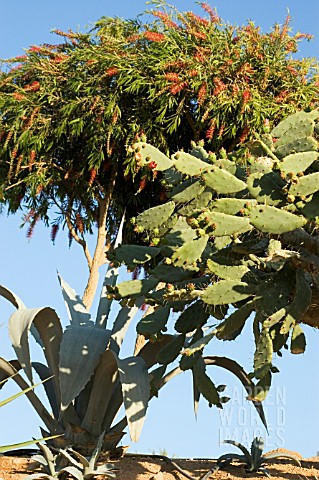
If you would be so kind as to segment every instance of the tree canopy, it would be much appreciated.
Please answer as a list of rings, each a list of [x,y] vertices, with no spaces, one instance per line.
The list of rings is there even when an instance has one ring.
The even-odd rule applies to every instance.
[[[155,164],[141,165],[139,156],[129,148],[134,141],[147,138],[166,153],[189,147],[191,140],[205,140],[208,149],[218,152],[222,148],[231,151],[240,149],[246,139],[290,113],[318,102],[318,66],[316,60],[295,58],[300,40],[311,37],[307,34],[289,32],[289,16],[283,25],[276,24],[270,32],[264,33],[251,22],[243,26],[227,25],[206,3],[201,3],[204,13],[203,18],[191,12],[179,12],[163,4],[151,11],[152,17],[139,17],[133,20],[102,17],[88,33],[54,31],[63,41],[56,45],[43,44],[29,47],[23,56],[4,61],[11,69],[0,74],[0,193],[2,202],[12,214],[21,209],[25,212],[25,221],[29,223],[28,237],[39,219],[52,226],[51,235],[53,242],[59,228],[67,226],[70,238],[76,240],[83,247],[90,270],[96,270],[104,259],[104,251],[119,225],[124,209],[129,217],[165,199],[165,191],[159,182],[149,182],[159,174]],[[92,232],[97,223],[99,233],[96,250],[92,256],[88,250],[84,234]],[[125,228],[126,240],[134,240],[134,230]]]

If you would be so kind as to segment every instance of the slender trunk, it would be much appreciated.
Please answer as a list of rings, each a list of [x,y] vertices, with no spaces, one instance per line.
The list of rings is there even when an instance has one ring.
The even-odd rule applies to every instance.
[[[107,193],[104,199],[99,200],[99,209],[98,232],[97,241],[89,272],[89,276],[82,300],[87,309],[89,310],[92,304],[97,289],[99,278],[99,269],[101,265],[105,263],[106,246],[108,234],[106,230],[106,222],[113,193],[116,181],[117,173],[117,166],[114,166],[113,168]]]

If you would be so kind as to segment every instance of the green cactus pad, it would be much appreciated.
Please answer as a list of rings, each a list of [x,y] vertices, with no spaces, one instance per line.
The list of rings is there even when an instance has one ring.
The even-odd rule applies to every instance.
[[[294,114],[290,115],[282,121],[271,131],[271,135],[276,138],[280,138],[289,133],[293,131],[294,135],[293,138],[299,138],[313,134],[311,133],[303,133],[306,132],[311,132],[311,127],[313,130],[314,123],[312,118],[305,112],[301,111]]]
[[[159,264],[155,269],[151,271],[151,274],[157,278],[160,282],[171,283],[179,282],[184,280],[188,278],[192,275],[192,272],[188,270],[185,270],[181,268],[166,264]]]
[[[145,229],[149,229],[151,230],[160,226],[169,219],[173,212],[175,208],[175,202],[171,201],[161,205],[148,209],[137,216],[136,222],[139,227],[143,227]]]
[[[179,267],[184,267],[189,266],[198,260],[201,256],[207,244],[208,238],[208,234],[201,237],[179,247],[174,253],[171,258],[174,266]]]
[[[205,222],[207,227],[211,229],[212,233],[216,237],[234,235],[234,234],[243,232],[251,230],[249,218],[243,217],[239,217],[217,212],[206,211],[198,217],[199,220]]]
[[[215,330],[216,338],[223,340],[234,340],[241,332],[243,328],[246,321],[252,312],[255,304],[253,301],[248,302],[240,308],[234,311],[229,317],[219,324]]]
[[[181,173],[186,175],[193,176],[201,175],[203,173],[212,169],[211,165],[187,153],[183,152],[178,152],[173,156],[175,168]]]
[[[122,298],[136,297],[147,294],[151,290],[157,286],[158,280],[153,277],[149,277],[148,279],[138,280],[134,280],[124,281],[118,284],[114,289],[116,294],[118,294]]]
[[[312,136],[314,132],[314,121],[308,118],[299,120],[285,132],[282,136],[278,137],[278,140],[275,144],[275,153],[277,148],[279,148],[285,145],[293,143],[296,139],[308,137]],[[276,132],[276,129],[273,130]]]
[[[256,291],[255,286],[239,281],[222,280],[215,283],[206,288],[202,293],[201,298],[206,304],[211,305],[221,305],[232,304],[245,299],[253,295]]]
[[[310,219],[314,219],[319,216],[319,192],[318,192],[308,198],[306,202],[302,202],[296,204],[301,214]]]
[[[282,334],[288,333],[291,328],[297,323],[301,321],[304,314],[311,304],[312,292],[310,283],[311,281],[302,269],[296,269],[296,279],[295,292],[294,297],[289,307],[287,316],[284,321],[280,330]]]
[[[246,208],[251,205],[256,205],[257,201],[254,199],[248,199],[226,198],[220,198],[210,203],[210,210],[230,215],[236,215],[242,210]]]
[[[141,246],[135,245],[121,245],[112,252],[112,258],[116,259],[119,263],[125,263],[129,267],[133,267],[138,264],[142,264],[150,260],[156,256],[160,253],[160,249],[155,247]]]
[[[294,326],[292,333],[290,346],[290,350],[292,354],[301,354],[305,352],[306,348],[306,338],[304,333],[302,329],[299,324],[298,324]]]
[[[277,353],[286,345],[288,337],[288,334],[284,334],[280,333],[281,328],[281,324],[277,322],[277,324],[270,328],[269,330],[270,334],[273,344],[273,351]]]
[[[202,209],[206,207],[209,203],[211,200],[213,195],[211,190],[207,189],[203,192],[204,193],[199,194],[197,198],[196,198],[186,205],[178,208],[178,212],[180,215],[184,215],[188,217],[193,215],[194,211],[198,209]]]
[[[248,396],[248,400],[261,402],[264,401],[267,396],[270,389],[272,377],[272,375],[271,371],[268,371],[259,381],[253,388],[250,395]]]
[[[137,325],[136,329],[139,334],[143,335],[147,338],[151,336],[159,333],[165,329],[169,316],[170,312],[170,308],[166,306],[157,309],[152,313],[142,318]]]
[[[143,166],[151,162],[156,162],[156,171],[163,171],[168,169],[172,167],[173,163],[168,157],[155,147],[151,145],[144,142],[138,142],[133,145],[134,150],[140,153],[142,158],[141,162]]]
[[[261,330],[258,341],[256,345],[256,348],[254,356],[254,376],[258,379],[262,379],[269,371],[272,365],[273,347],[272,341],[268,330]]]
[[[191,305],[185,310],[181,313],[175,324],[175,330],[180,333],[186,333],[191,332],[195,330],[205,324],[209,317],[209,313],[206,307],[201,301],[197,301]]]
[[[229,194],[238,192],[242,191],[246,189],[246,183],[236,177],[224,169],[220,168],[214,166],[209,172],[203,173],[202,177],[207,187],[210,188],[219,194]]]
[[[173,246],[181,246],[186,243],[191,242],[196,238],[196,233],[187,223],[185,218],[180,217],[174,226],[166,236],[166,240],[168,245]]]
[[[263,205],[259,205],[250,207],[250,223],[256,228],[262,232],[267,233],[280,234],[291,231],[295,229],[303,227],[307,221],[304,217],[295,215],[291,213],[281,210],[273,206]]]
[[[213,405],[216,405],[220,404],[220,398],[219,393],[215,385],[210,378],[206,373],[206,366],[203,361],[199,361],[193,366],[193,371],[194,381],[199,391],[208,402]]]
[[[232,237],[230,236],[222,236],[220,237],[215,237],[213,243],[216,250],[222,250],[226,247],[232,243]]]
[[[290,194],[294,196],[307,196],[312,194],[318,191],[319,189],[319,172],[317,172],[298,178],[298,179],[297,183],[292,184],[289,189],[289,194]]]
[[[198,146],[194,146],[190,152],[191,155],[201,160],[207,161],[205,160],[207,160],[209,156],[206,150],[201,146],[197,145]]]
[[[196,198],[203,193],[205,189],[205,185],[204,185],[198,180],[197,180],[185,188],[181,189],[181,191],[177,193],[172,195],[171,199],[177,204],[184,203],[188,202]]]
[[[312,137],[306,137],[304,138],[297,138],[293,141],[289,143],[281,145],[280,147],[276,148],[275,152],[278,159],[282,159],[290,154],[301,152],[307,152],[316,151],[318,148],[317,141]]]
[[[185,342],[185,336],[186,335],[183,334],[176,336],[159,351],[157,355],[157,359],[158,363],[166,365],[174,361],[178,356],[180,354]]]
[[[241,279],[245,274],[249,272],[249,268],[245,265],[240,264],[236,266],[236,262],[232,259],[229,259],[225,257],[219,257],[215,256],[211,259],[207,259],[207,266],[210,272],[214,273],[216,275],[221,279],[227,279],[232,280]]]
[[[285,197],[279,184],[278,179],[279,175],[271,170],[270,172],[266,173],[255,173],[250,175],[247,179],[247,188],[250,194],[260,203],[266,203],[269,205],[277,205],[285,201]]]
[[[319,156],[318,152],[312,151],[314,152],[310,152],[306,151],[308,152],[297,153],[286,156],[281,162],[279,167],[282,172],[286,174],[288,173],[292,173],[295,175],[300,172],[303,172],[309,168],[312,164]]]

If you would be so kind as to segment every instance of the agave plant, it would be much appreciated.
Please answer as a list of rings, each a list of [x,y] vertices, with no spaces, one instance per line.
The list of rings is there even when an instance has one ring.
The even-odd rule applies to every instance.
[[[43,479],[52,480],[60,478],[74,478],[77,480],[89,480],[102,475],[106,478],[115,478],[115,469],[112,464],[96,465],[99,455],[101,451],[104,439],[104,431],[99,438],[96,446],[90,458],[85,457],[71,448],[67,449],[59,449],[56,453],[46,445],[38,443],[38,445],[43,454],[34,455],[31,459],[35,462],[33,467],[40,471],[25,477],[30,480]]]
[[[17,296],[5,287],[0,286],[0,294],[18,309],[10,317],[8,326],[12,345],[18,358],[11,363],[0,357],[0,376],[4,379],[14,374],[15,381],[23,390],[26,383],[17,370],[22,369],[32,384],[34,370],[42,380],[47,380],[44,385],[52,412],[50,412],[32,390],[26,394],[47,429],[41,429],[43,435],[64,435],[53,442],[54,447],[64,447],[71,445],[82,451],[93,450],[100,436],[104,431],[103,451],[113,450],[122,438],[127,425],[132,441],[137,441],[141,432],[149,401],[167,382],[186,369],[177,367],[166,373],[168,361],[163,362],[159,355],[167,357],[167,350],[172,351],[172,343],[180,342],[180,338],[167,334],[144,341],[143,345],[135,355],[123,359],[119,357],[122,344],[128,328],[144,299],[145,291],[132,305],[124,299],[112,324],[114,296],[108,295],[109,288],[116,285],[119,272],[117,267],[109,262],[94,323],[80,298],[70,286],[59,276],[60,283],[70,322],[64,331],[57,313],[51,308],[27,308]],[[225,368],[237,376],[249,394],[254,386],[248,375],[235,361],[222,357],[201,358],[193,371],[197,374],[194,386],[194,407],[196,412],[200,393],[211,403],[221,407],[229,398],[220,396],[224,386],[216,388],[205,372],[207,364]],[[43,350],[46,364],[31,361],[29,339],[30,331]],[[264,424],[266,424],[261,402],[253,401]],[[140,247],[142,254],[136,257],[136,265],[146,262],[144,247]],[[124,403],[125,416],[115,424],[115,417]],[[121,240],[121,230],[113,247],[118,247]],[[149,311],[143,316],[146,322]],[[179,345],[180,350],[185,346]]]
[[[264,440],[260,437],[255,437],[251,445],[251,451],[249,452],[247,448],[238,442],[231,440],[226,440],[223,442],[236,446],[241,450],[242,454],[238,454],[228,453],[223,455],[218,458],[216,467],[212,470],[216,471],[226,466],[234,460],[243,464],[247,473],[263,472],[268,477],[270,477],[270,473],[263,465],[274,459],[281,458],[292,460],[296,465],[301,466],[300,462],[296,456],[287,452],[275,452],[262,455],[264,444]]]

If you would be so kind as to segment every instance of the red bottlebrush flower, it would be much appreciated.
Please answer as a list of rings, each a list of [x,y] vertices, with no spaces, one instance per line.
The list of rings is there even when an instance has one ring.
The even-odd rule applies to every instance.
[[[21,56],[17,56],[16,55],[15,60],[24,61],[22,60],[27,60],[28,56],[27,58],[27,55],[19,55]]]
[[[237,43],[240,39],[240,37],[239,36],[235,36],[236,37],[233,37],[232,41],[234,42],[232,43]]]
[[[56,236],[58,232],[59,228],[59,225],[56,224],[52,226],[51,231],[51,240],[53,243],[54,245],[56,237]]]
[[[239,143],[243,143],[247,138],[249,134],[250,129],[249,128],[248,126],[245,126],[243,129],[239,138]]]
[[[275,98],[276,103],[280,103],[284,101],[286,98],[288,94],[288,91],[284,90],[286,91],[282,91],[279,95],[278,94]]]
[[[233,95],[237,95],[239,91],[239,86],[237,84],[233,84],[232,87],[232,91]]]
[[[42,52],[43,48],[38,46],[32,46],[29,48],[29,52],[33,52],[38,53]]]
[[[164,74],[164,78],[169,81],[176,83],[180,81],[180,78],[178,74],[173,72],[169,72]]]
[[[245,90],[242,95],[242,101],[244,105],[247,104],[247,103],[251,97],[251,95],[249,91],[247,90]]]
[[[200,87],[198,93],[197,98],[199,106],[200,104],[201,106],[204,102],[206,98],[207,92],[207,83],[205,82],[203,82]]]
[[[145,303],[143,303],[140,308],[141,311],[146,311],[147,307],[147,304]]]
[[[70,231],[68,233],[68,245],[70,249],[71,246],[73,241],[73,237]]]
[[[188,71],[187,74],[188,77],[196,77],[199,73],[197,69],[192,69]]]
[[[215,89],[213,90],[213,94],[214,96],[218,96],[220,93],[226,89],[226,85],[219,79],[217,77],[214,81]]]
[[[15,159],[17,155],[18,151],[19,150],[15,147],[12,151],[11,156],[12,159]]]
[[[215,11],[206,3],[202,2],[200,4],[201,8],[207,12],[209,14],[211,22],[216,23],[217,23],[220,21],[219,17]]]
[[[217,136],[220,138],[222,137],[225,129],[225,125],[223,123],[219,129]]]
[[[97,173],[98,172],[94,169],[91,169],[89,173],[90,173],[89,183],[88,181],[88,183],[90,187],[92,186],[96,177]]]
[[[153,10],[150,12],[155,16],[161,19],[163,23],[166,27],[174,29],[178,28],[178,24],[173,21],[172,20],[167,13],[159,11]]]
[[[312,34],[300,33],[300,32],[298,33],[293,37],[297,40],[301,39],[305,39],[309,40],[313,39],[314,36]]]
[[[82,216],[78,213],[76,215],[76,226],[79,232],[82,233],[84,232],[84,225]]]
[[[36,154],[35,150],[31,150],[30,152],[29,161],[29,170],[30,172],[35,161],[36,155]]]
[[[289,41],[286,45],[285,50],[288,52],[296,52],[297,50],[296,42],[293,40]]]
[[[192,30],[191,33],[194,37],[199,39],[205,41],[207,38],[206,34],[204,32],[200,32]]]
[[[34,81],[34,83],[33,81],[29,87],[30,90],[34,92],[38,91],[40,88],[40,83],[38,81]]]
[[[139,183],[139,187],[138,191],[141,192],[146,186],[148,179],[147,181],[147,177],[143,177],[140,181]]]
[[[207,131],[206,132],[206,139],[208,140],[212,140],[216,127],[216,125],[215,120],[212,120],[209,125],[209,127]]]
[[[14,92],[13,95],[14,98],[19,101],[23,100],[25,97],[25,95],[18,92]]]
[[[45,187],[41,184],[40,183],[37,187],[36,191],[36,195],[39,195],[43,189]]]
[[[156,169],[157,165],[158,164],[154,161],[152,161],[148,163],[148,167],[151,171],[152,170]]]
[[[170,92],[174,95],[175,95],[185,88],[188,84],[188,82],[186,81],[182,82],[177,84],[175,84],[170,88]]]
[[[209,21],[206,19],[197,15],[190,11],[191,12],[186,12],[186,14],[188,18],[193,24],[198,25],[207,26],[209,25]]]
[[[161,42],[165,41],[166,37],[164,34],[156,32],[151,31],[147,31],[144,33],[144,37],[148,40],[154,42]]]
[[[33,224],[31,224],[28,229],[27,232],[28,233],[26,235],[27,239],[31,239],[32,238],[35,225]]]
[[[113,76],[117,74],[118,72],[118,68],[114,67],[110,67],[110,68],[106,70],[105,75],[106,76]]]
[[[116,110],[113,112],[112,119],[112,124],[115,125],[118,119],[118,113]]]

